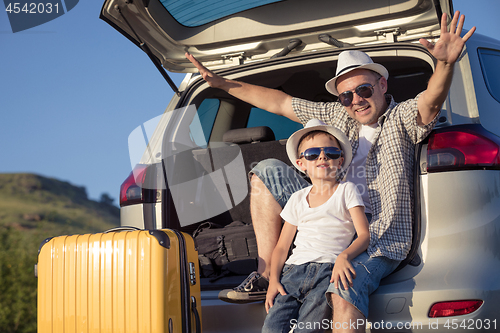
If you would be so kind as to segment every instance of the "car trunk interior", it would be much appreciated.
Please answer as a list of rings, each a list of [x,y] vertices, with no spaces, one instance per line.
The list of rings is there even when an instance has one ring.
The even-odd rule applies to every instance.
[[[254,65],[258,69],[250,71],[252,75],[240,76],[236,79],[281,90],[295,97],[316,101],[327,102],[336,101],[336,97],[328,93],[325,88],[325,82],[335,75],[336,61],[312,63],[302,62],[302,65],[294,65],[292,61],[274,71],[264,70],[259,71],[258,68],[266,68],[259,64]],[[248,104],[235,99],[223,91],[211,88],[207,88],[193,97],[189,103],[199,106],[203,100],[208,98],[220,100],[219,110],[215,119],[208,148],[197,151],[197,161],[203,164],[204,154],[211,157],[205,157],[207,161],[211,160],[211,168],[215,169],[228,162],[234,157],[231,146],[218,147],[216,143],[223,141],[224,134],[229,130],[247,127],[247,123],[252,106]],[[426,89],[427,83],[434,69],[425,57],[419,58],[407,56],[384,56],[374,57],[374,61],[383,64],[388,70],[390,74],[388,82],[389,92],[397,102],[412,98]],[[290,165],[285,149],[286,139],[277,140],[242,143],[237,146],[241,150],[247,173],[258,162],[264,159],[273,157],[280,159]],[[245,199],[227,212],[210,218],[209,222],[214,222],[223,226],[235,221],[242,221],[246,223],[251,223],[250,210],[250,194]],[[202,279],[202,289],[220,289],[228,287],[234,287],[247,276],[229,276],[211,282],[207,279]],[[172,209],[174,205],[170,203],[170,208],[166,207],[167,215],[167,222],[166,227],[173,227],[192,234],[200,223],[192,224],[181,228]],[[247,179],[248,192],[250,184]]]

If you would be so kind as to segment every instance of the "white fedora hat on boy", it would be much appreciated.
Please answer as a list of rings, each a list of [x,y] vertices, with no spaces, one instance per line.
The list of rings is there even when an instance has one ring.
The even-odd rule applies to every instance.
[[[299,157],[298,154],[298,145],[302,137],[306,134],[313,131],[323,131],[328,133],[334,136],[338,141],[341,147],[343,154],[344,160],[342,166],[344,168],[350,165],[352,158],[352,150],[351,145],[346,135],[336,127],[328,125],[321,121],[317,119],[312,119],[307,122],[304,128],[297,131],[292,134],[288,140],[286,146],[287,155],[292,163],[299,171],[304,172],[296,162]]]
[[[361,51],[356,51],[352,50],[350,51],[344,51],[339,54],[338,62],[337,65],[336,76],[330,80],[326,83],[326,87],[327,91],[334,95],[338,96],[339,94],[336,87],[336,82],[338,78],[342,75],[346,74],[353,70],[358,69],[366,69],[371,70],[378,73],[387,79],[388,79],[389,75],[388,71],[383,65],[375,63],[373,61],[367,54]]]

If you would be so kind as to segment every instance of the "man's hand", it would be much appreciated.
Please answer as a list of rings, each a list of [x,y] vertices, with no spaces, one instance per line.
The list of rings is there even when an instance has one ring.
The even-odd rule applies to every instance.
[[[434,44],[424,39],[420,39],[420,43],[438,60],[434,73],[428,83],[427,89],[423,93],[418,100],[418,107],[419,111],[417,121],[418,125],[425,125],[430,123],[435,117],[440,110],[446,98],[450,88],[453,75],[454,65],[458,58],[462,52],[465,43],[472,35],[476,29],[474,26],[464,37],[460,37],[465,19],[464,15],[460,16],[460,12],[456,10],[451,23],[449,33],[447,26],[447,14],[444,13],[441,19],[441,35],[439,40]]]
[[[226,79],[214,73],[201,64],[193,55],[186,53],[185,57],[199,70],[200,74],[210,87],[221,89],[233,96],[258,108],[265,110],[272,113],[284,116],[296,122],[301,122],[295,114],[292,108],[292,97],[285,93],[279,90],[271,89],[242,82]]]
[[[227,81],[225,79],[215,74],[200,63],[194,56],[189,53],[186,52],[185,55],[188,60],[197,68],[203,78],[208,84],[211,87],[217,88],[224,89],[224,85]]]
[[[456,62],[462,51],[466,41],[470,38],[477,28],[475,27],[469,30],[467,34],[462,38],[460,35],[462,31],[465,19],[464,15],[460,16],[460,12],[456,11],[451,22],[450,29],[448,33],[447,22],[447,14],[443,13],[441,20],[441,35],[438,41],[434,44],[425,39],[420,39],[420,43],[439,61],[441,61],[447,64],[452,64]]]

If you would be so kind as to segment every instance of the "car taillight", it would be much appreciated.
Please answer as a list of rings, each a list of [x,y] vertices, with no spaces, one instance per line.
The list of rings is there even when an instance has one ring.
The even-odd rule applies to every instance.
[[[120,187],[120,205],[121,207],[134,204],[145,203],[152,203],[156,202],[156,197],[157,189],[146,185],[152,183],[148,181],[149,173],[155,172],[155,165],[142,165],[138,164],[134,169]]]
[[[496,169],[500,168],[500,138],[487,131],[480,125],[461,125],[435,130],[430,134],[427,150],[427,172],[433,172],[459,170],[485,168]]]
[[[469,314],[475,311],[483,304],[483,300],[461,300],[459,301],[453,301],[439,302],[432,305],[428,315],[431,318],[445,317],[454,316],[464,315]]]

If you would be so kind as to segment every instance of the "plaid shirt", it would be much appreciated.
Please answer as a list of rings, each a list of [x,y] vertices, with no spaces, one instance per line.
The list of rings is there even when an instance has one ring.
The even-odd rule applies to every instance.
[[[370,201],[372,208],[372,220],[369,227],[370,233],[370,243],[367,251],[370,256],[383,256],[396,260],[403,260],[407,255],[411,247],[412,238],[413,202],[414,153],[416,144],[424,139],[431,131],[437,120],[437,116],[430,124],[423,126],[417,125],[417,116],[418,112],[417,101],[419,96],[401,103],[396,103],[391,95],[386,95],[388,109],[379,119],[373,143],[366,160],[366,179]],[[320,103],[294,98],[292,104],[295,113],[303,124],[313,118],[317,118],[342,130],[350,140],[354,156],[359,145],[359,132],[361,124],[349,116],[343,106],[339,103]]]

